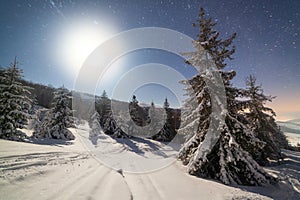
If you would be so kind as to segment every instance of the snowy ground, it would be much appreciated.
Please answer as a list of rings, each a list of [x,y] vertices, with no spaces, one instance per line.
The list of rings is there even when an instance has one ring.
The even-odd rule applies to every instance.
[[[114,140],[104,135],[92,144],[88,138],[88,129],[85,125],[72,130],[76,136],[76,141],[67,142],[50,140],[40,141],[35,141],[35,144],[14,142],[10,141],[0,140],[0,199],[128,199],[254,199],[300,199],[300,186],[299,182],[300,172],[300,153],[285,151],[288,157],[280,166],[268,168],[270,172],[279,177],[280,183],[274,186],[260,187],[238,187],[226,186],[215,181],[196,178],[185,173],[185,169],[180,162],[174,160],[174,150],[166,145],[149,140]]]
[[[283,122],[276,122],[278,123],[282,130],[285,134],[286,135],[290,145],[295,146],[297,146],[298,142],[300,145],[300,119],[294,119],[296,120],[291,120]]]
[[[294,146],[298,146],[296,145],[300,144],[300,134],[294,133],[285,132],[285,134],[288,140],[290,145]]]

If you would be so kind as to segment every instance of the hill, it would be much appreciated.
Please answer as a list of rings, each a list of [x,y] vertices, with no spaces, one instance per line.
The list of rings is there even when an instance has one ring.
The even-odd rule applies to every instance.
[[[281,121],[277,122],[283,132],[293,133],[300,134],[300,119],[293,119],[295,120],[291,120],[284,122]]]

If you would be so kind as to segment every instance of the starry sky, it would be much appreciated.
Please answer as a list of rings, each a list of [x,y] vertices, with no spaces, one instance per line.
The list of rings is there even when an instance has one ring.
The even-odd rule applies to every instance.
[[[196,1],[188,0],[184,1],[176,0],[151,1],[141,0],[89,0],[85,1],[73,0],[2,0],[0,4],[0,66],[7,67],[16,55],[24,72],[24,78],[31,81],[58,87],[63,85],[72,90],[80,65],[93,49],[106,39],[120,32],[134,28],[149,27],[162,27],[179,31],[195,39],[197,31],[191,24],[196,21],[200,5],[202,5],[209,15],[218,23],[216,27],[222,37],[227,37],[236,31],[237,37],[234,43],[236,50],[233,61],[228,62],[228,69],[233,69],[238,72],[233,84],[239,87],[243,87],[247,75],[254,74],[266,93],[277,97],[270,105],[277,113],[280,120],[300,118],[300,38],[300,0],[251,0],[247,1],[239,0],[202,0]],[[99,91],[106,89],[110,95],[110,88],[118,78],[132,67],[140,64],[152,62],[161,63],[173,67],[187,77],[191,76],[196,72],[184,66],[183,59],[158,50],[135,52],[115,62],[105,84],[99,86]],[[171,105],[179,105],[174,95],[168,88],[147,85],[143,88],[139,88],[136,92],[141,101],[163,102],[165,97],[169,97]]]

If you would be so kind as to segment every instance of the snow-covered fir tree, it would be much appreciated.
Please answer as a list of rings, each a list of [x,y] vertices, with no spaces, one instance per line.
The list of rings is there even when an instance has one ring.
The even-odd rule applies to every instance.
[[[27,123],[28,118],[32,100],[30,98],[30,88],[23,85],[20,81],[22,77],[22,70],[16,66],[19,64],[17,63],[16,58],[14,61],[8,68],[0,70],[0,138],[12,140],[21,140],[27,137],[26,135],[16,129],[22,129]]]
[[[165,116],[166,120],[164,122],[163,127],[159,132],[159,133],[153,136],[152,139],[165,142],[168,142],[172,140],[176,134],[176,133],[175,129],[171,128],[170,117],[171,119],[171,112],[170,105],[167,98],[166,97],[163,105],[165,112],[167,116]]]
[[[45,119],[42,124],[41,131],[40,129],[41,132],[35,134],[36,137],[41,137],[57,139],[71,140],[75,139],[75,136],[67,129],[74,126],[74,120],[73,113],[70,107],[71,97],[70,98],[70,93],[66,88],[62,87],[60,88],[59,88],[54,92],[54,96],[52,106]]]
[[[100,120],[100,125],[103,130],[104,133],[113,137],[120,138],[127,138],[128,136],[120,127],[119,128],[115,119],[114,119],[111,107],[111,101],[108,97],[106,92],[105,89],[99,99],[97,99],[96,104],[96,109],[99,114]],[[113,113],[116,114],[118,113]]]
[[[135,135],[137,134],[135,129],[134,128],[135,124],[134,123],[130,118],[122,117],[118,117],[118,120],[114,120],[115,124],[116,122],[116,127],[117,127],[115,131],[114,136],[120,138],[127,138],[133,135]],[[125,116],[124,111],[122,111],[118,114],[121,116]]]
[[[106,122],[107,118],[110,116],[111,110],[111,101],[108,97],[106,91],[104,90],[101,96],[97,99],[95,104],[97,112],[99,113],[100,119],[100,125],[103,127]]]
[[[182,147],[179,153],[179,157],[187,167],[189,173],[196,176],[207,177],[219,180],[226,184],[258,185],[271,182],[269,181],[274,179],[262,169],[249,153],[248,150],[258,150],[263,148],[263,143],[256,138],[254,133],[242,122],[246,119],[239,113],[242,102],[237,99],[239,95],[239,89],[235,88],[231,85],[231,81],[235,75],[234,71],[227,72],[223,71],[226,65],[225,60],[230,59],[235,50],[231,45],[234,38],[235,34],[225,40],[219,38],[219,33],[212,28],[217,24],[212,21],[212,18],[207,18],[203,8],[200,8],[199,19],[194,26],[199,28],[199,32],[198,37],[194,44],[196,51],[184,54],[187,56],[187,63],[199,68],[200,73],[191,79],[183,83],[187,85],[186,91],[189,96],[184,105],[182,128],[178,131],[182,134],[186,135],[188,139]],[[221,98],[225,98],[225,105],[219,102]],[[226,91],[222,95],[222,86]],[[221,81],[218,82],[216,77],[220,77]],[[213,110],[218,110],[217,116]]]
[[[139,106],[139,103],[136,96],[134,95],[133,94],[131,102],[129,104],[129,109],[130,115],[132,119],[135,123],[138,126],[142,126],[143,124],[143,112],[142,114],[141,110]]]
[[[93,115],[92,114],[91,118],[89,122],[90,128],[91,129],[89,133],[90,133],[89,135],[90,139],[91,137],[95,137],[99,135],[102,130],[100,123],[100,116],[98,112],[96,110]]]
[[[255,76],[251,75],[246,79],[246,89],[243,93],[243,96],[247,98],[245,102],[245,109],[249,112],[245,112],[246,117],[249,122],[249,125],[258,138],[265,143],[264,147],[261,152],[254,152],[253,157],[259,164],[264,165],[268,164],[272,160],[278,161],[284,157],[281,152],[281,148],[288,148],[288,143],[286,138],[276,123],[274,118],[276,115],[272,109],[265,106],[266,102],[271,102],[274,97],[270,96],[266,96],[263,92],[261,85],[256,85],[256,80]]]
[[[36,110],[34,116],[32,120],[33,136],[37,133],[40,133],[41,131],[41,127],[42,123],[40,119],[40,110]]]
[[[91,117],[89,121],[90,130],[89,133],[89,138],[94,145],[97,145],[98,141],[98,138],[99,140],[101,133],[102,135],[102,129],[100,123],[100,116],[98,112],[96,110],[93,115]]]
[[[175,130],[173,130],[170,126],[168,122],[166,122],[163,127],[159,132],[159,133],[153,136],[152,139],[159,141],[166,142],[170,142],[174,137],[176,133]]]
[[[120,122],[120,124],[117,124],[116,120],[113,118],[112,113],[108,118],[107,116],[103,129],[103,131],[107,134],[113,137],[118,138],[127,138],[129,137],[128,133],[126,133],[122,130],[126,130],[127,127],[128,123],[126,123],[128,119],[124,119],[122,120],[126,120],[126,122]],[[126,127],[118,127],[120,126],[124,126],[122,125],[126,126]]]
[[[170,105],[167,98],[165,98],[164,105],[163,104],[164,109],[168,110],[167,109],[171,106]]]
[[[51,115],[49,110],[47,109],[41,109],[36,112],[36,116],[34,120],[34,129],[32,137],[35,138],[51,138],[50,132],[50,128],[51,128],[49,124],[50,124],[51,120]]]
[[[148,135],[151,136],[153,136],[160,132],[163,127],[164,123],[166,120],[166,116],[160,109],[155,106],[154,102],[152,102],[150,107],[149,110],[149,114],[151,126],[149,126],[149,131]]]

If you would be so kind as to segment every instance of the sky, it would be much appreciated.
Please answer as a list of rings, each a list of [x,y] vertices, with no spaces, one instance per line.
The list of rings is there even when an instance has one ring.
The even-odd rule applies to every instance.
[[[63,85],[72,90],[82,65],[88,57],[101,43],[117,34],[134,28],[153,27],[161,27],[171,29],[185,34],[192,38],[196,38],[197,30],[191,25],[197,18],[200,4],[202,5],[208,14],[217,22],[216,28],[224,39],[236,31],[237,37],[234,42],[236,49],[233,60],[228,63],[228,70],[233,69],[237,71],[237,75],[233,82],[234,86],[245,87],[245,79],[250,74],[254,74],[257,78],[258,83],[263,85],[265,93],[277,97],[270,105],[277,113],[278,119],[283,120],[295,118],[300,118],[300,38],[300,0],[251,0],[247,1],[237,0],[228,0],[224,1],[216,0],[183,1],[177,0],[156,1],[136,0],[127,1],[115,0],[98,1],[90,0],[86,1],[72,0],[2,0],[0,4],[0,66],[7,67],[16,55],[24,74],[24,78],[30,81],[58,87]],[[197,72],[186,66],[180,56],[159,50],[148,50],[128,53],[112,63],[102,80],[98,82],[96,93],[100,93],[105,88],[111,97],[116,84],[131,70],[140,65],[147,63],[159,63],[170,67],[178,71],[186,78],[190,77]],[[160,86],[154,83],[138,87],[134,93],[140,101],[147,103],[153,101],[158,104],[162,104],[165,98],[169,97],[170,105],[176,107],[180,106],[177,96],[177,90],[171,90],[166,86]],[[156,73],[150,73],[131,76],[132,78],[155,77]],[[178,90],[182,88],[178,83]],[[166,80],[172,77],[167,75]]]

